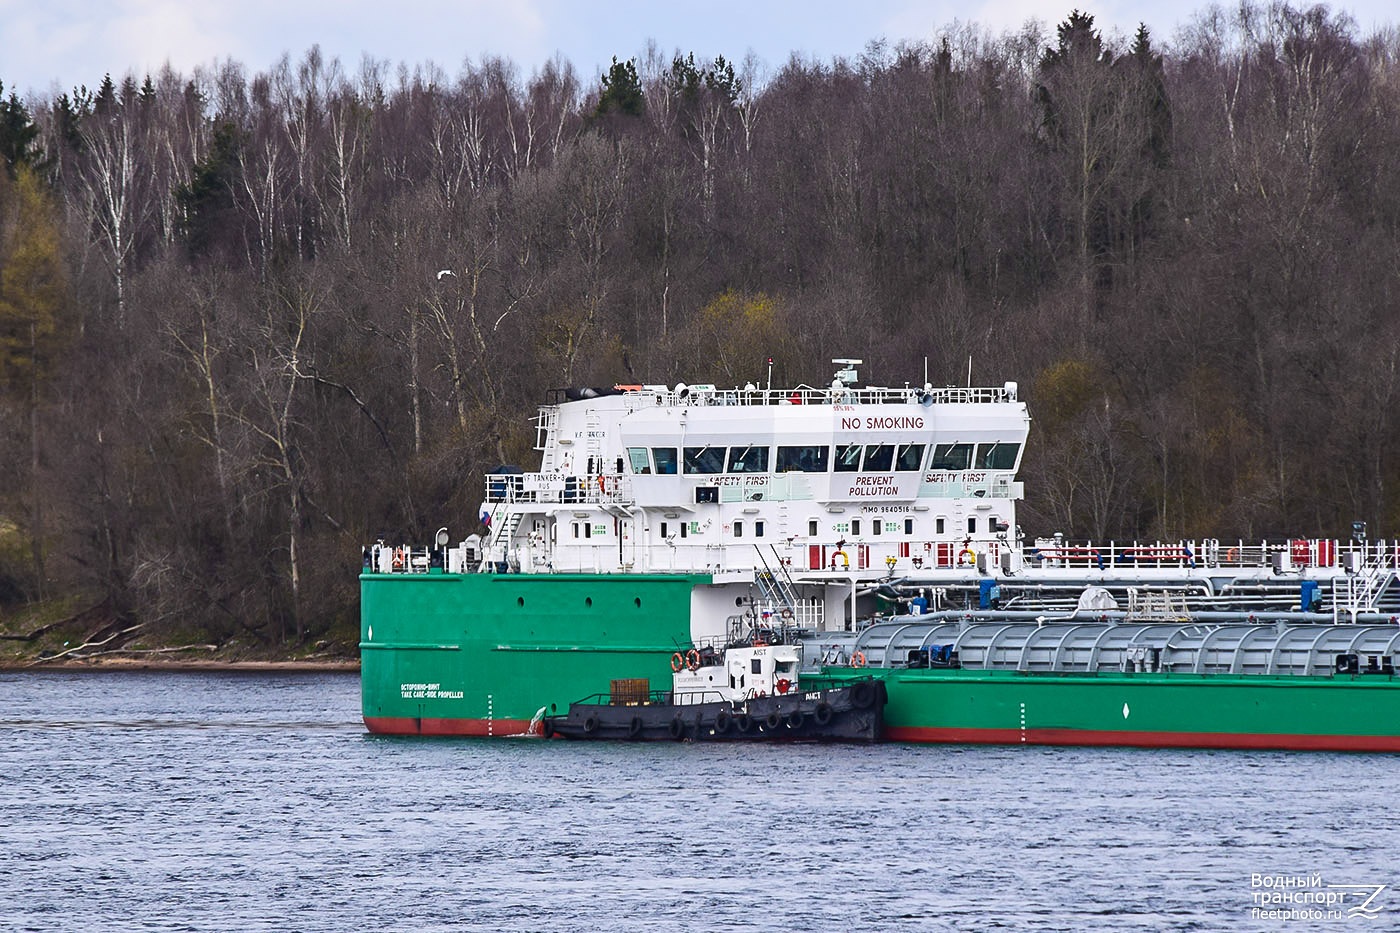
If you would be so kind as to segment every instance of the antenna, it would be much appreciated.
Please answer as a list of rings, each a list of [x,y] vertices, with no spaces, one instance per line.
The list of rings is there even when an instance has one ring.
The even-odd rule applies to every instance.
[[[971,388],[972,376],[972,370],[973,360],[972,355],[969,355],[967,383],[967,388]]]

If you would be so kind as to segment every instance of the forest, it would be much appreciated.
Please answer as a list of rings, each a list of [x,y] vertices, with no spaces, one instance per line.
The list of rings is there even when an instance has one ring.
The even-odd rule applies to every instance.
[[[527,76],[505,59],[465,64],[455,76],[435,66],[327,60],[317,47],[255,75],[231,59],[187,74],[109,76],[52,99],[0,99],[0,613],[65,598],[168,637],[295,646],[356,625],[360,547],[378,537],[424,542],[439,525],[472,531],[488,469],[535,462],[533,414],[549,388],[574,385],[762,382],[772,356],[774,384],[826,383],[834,356],[863,358],[862,379],[885,384],[1017,381],[1035,419],[1024,465],[1024,532],[1105,540],[1348,535],[1354,520],[1385,538],[1400,524],[1400,380],[1400,30],[1364,35],[1340,10],[1249,4],[1204,10],[1167,45],[1142,27],[1130,39],[1107,36],[1085,12],[1001,34],[959,23],[918,44],[871,42],[857,58],[820,62],[797,55],[777,66],[656,51],[614,62],[594,84],[558,58]]]

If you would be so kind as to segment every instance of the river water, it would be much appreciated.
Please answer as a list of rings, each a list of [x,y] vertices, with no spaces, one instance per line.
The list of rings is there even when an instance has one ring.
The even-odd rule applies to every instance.
[[[367,735],[359,719],[358,679],[354,674],[46,673],[0,674],[0,930],[405,930],[1164,930],[1400,929],[1400,824],[1391,811],[1400,782],[1400,758],[1380,755],[919,746],[785,747],[384,738]],[[1367,905],[1373,919],[1260,916],[1261,894],[1346,896],[1348,909],[1364,899],[1344,885],[1388,886]]]

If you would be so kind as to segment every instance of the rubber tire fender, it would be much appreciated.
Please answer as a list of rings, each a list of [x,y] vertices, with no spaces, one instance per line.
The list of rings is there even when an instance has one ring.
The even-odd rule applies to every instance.
[[[599,720],[597,714],[589,714],[585,719],[583,723],[583,730],[586,735],[591,735],[597,731],[599,724]]]
[[[715,734],[719,735],[723,735],[728,733],[733,723],[733,715],[727,710],[721,710],[717,715],[713,727]]]
[[[627,738],[637,738],[642,732],[644,725],[640,716],[633,716],[629,723],[627,731]]]
[[[752,726],[752,719],[748,712],[741,712],[735,717],[734,722],[736,730],[740,733],[745,733],[749,732]]]
[[[682,740],[685,736],[685,721],[678,715],[672,719],[668,725],[668,733],[673,740]]]
[[[829,703],[823,701],[817,705],[813,715],[814,722],[819,726],[826,726],[831,720],[833,711]]]
[[[775,731],[782,725],[783,717],[779,711],[775,709],[768,714],[765,720],[765,725],[769,732]]]
[[[875,684],[869,680],[854,684],[851,688],[850,697],[852,706],[857,709],[867,709],[875,702]]]

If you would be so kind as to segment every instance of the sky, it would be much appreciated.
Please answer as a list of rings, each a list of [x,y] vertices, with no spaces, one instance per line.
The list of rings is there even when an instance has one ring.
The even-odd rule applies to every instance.
[[[721,55],[738,63],[752,52],[769,74],[779,69],[794,52],[825,62],[858,56],[871,40],[928,40],[956,21],[976,23],[998,34],[1037,19],[1049,30],[1077,6],[1090,12],[1106,35],[1129,35],[1144,21],[1159,42],[1169,42],[1209,0],[1068,0],[1056,5],[1037,0],[769,0],[682,2],[667,0],[319,0],[0,0],[0,83],[27,99],[52,96],[83,84],[94,89],[108,72],[118,81],[131,72],[138,80],[168,64],[187,78],[198,67],[229,59],[244,65],[250,75],[267,69],[286,53],[296,62],[315,44],[354,74],[366,55],[394,66],[433,63],[455,77],[465,62],[491,55],[512,59],[525,77],[558,54],[572,63],[585,85],[591,85],[612,58],[640,57],[651,41],[668,59],[674,52],[694,52],[699,62]],[[1343,0],[1335,5],[1351,12],[1362,34],[1400,21],[1394,0]]]

